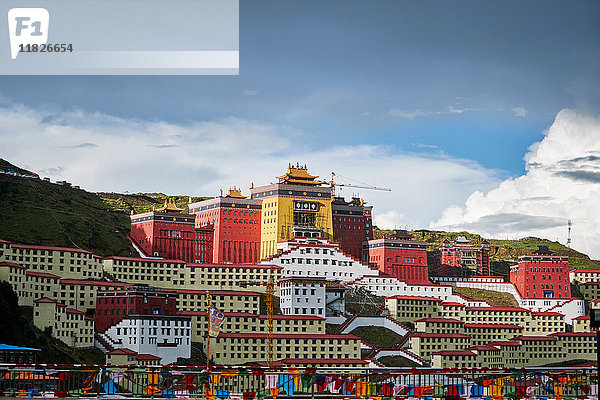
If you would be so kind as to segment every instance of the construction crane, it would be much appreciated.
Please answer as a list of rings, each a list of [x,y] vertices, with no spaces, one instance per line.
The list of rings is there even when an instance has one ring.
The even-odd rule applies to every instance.
[[[269,274],[267,282],[249,281],[245,281],[239,282],[239,285],[243,287],[250,286],[266,286],[266,295],[267,317],[267,366],[271,368],[273,360],[273,310],[274,286],[275,284],[273,274],[275,265],[269,265]]]
[[[335,186],[340,187],[348,187],[364,189],[375,190],[387,191],[391,191],[391,188],[372,186],[357,181],[351,178],[345,177],[339,174],[332,172],[331,175],[330,185],[333,189]],[[334,183],[334,176],[338,176],[344,179],[352,180],[360,184],[340,183]]]

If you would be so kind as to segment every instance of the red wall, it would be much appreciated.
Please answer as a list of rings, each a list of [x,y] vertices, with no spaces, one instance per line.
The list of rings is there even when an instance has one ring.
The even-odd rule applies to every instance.
[[[176,315],[176,295],[163,293],[158,295],[156,292],[148,292],[145,297],[143,293],[137,292],[128,294],[118,291],[108,293],[102,292],[97,293],[97,299],[95,317],[95,331],[100,333],[104,332],[111,326],[115,325],[126,316],[131,315],[151,315],[160,310],[160,315]]]
[[[416,249],[390,248],[383,246],[382,247],[372,248],[369,249],[369,263],[377,265],[378,270],[394,277],[409,284],[428,284],[429,282],[427,263],[427,255],[425,249]],[[410,258],[414,259],[414,263],[405,262],[404,258]]]
[[[510,279],[520,293],[521,297],[533,299],[550,298],[571,299],[568,261],[568,257],[554,256],[525,256],[519,258],[519,262],[517,266],[511,268]]]
[[[147,256],[157,256],[169,259],[180,260],[188,262],[212,262],[212,243],[213,237],[210,228],[206,229],[200,229],[198,233],[193,224],[187,223],[180,223],[173,221],[165,221],[153,219],[145,222],[131,224],[130,236]],[[169,236],[169,231],[181,231],[181,237]],[[205,244],[207,240],[211,241],[210,247]]]
[[[260,261],[259,257],[260,251],[260,233],[261,211],[254,209],[250,209],[244,208],[242,204],[239,208],[221,207],[200,211],[196,213],[196,226],[201,227],[214,223],[213,262],[218,263],[232,262],[233,263],[252,263]]]

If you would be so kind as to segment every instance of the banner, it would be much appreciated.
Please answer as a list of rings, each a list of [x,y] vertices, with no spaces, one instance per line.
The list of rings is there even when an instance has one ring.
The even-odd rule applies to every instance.
[[[211,303],[209,310],[209,330],[208,332],[210,337],[217,337],[220,331],[220,327],[224,319],[224,314],[219,310]]]

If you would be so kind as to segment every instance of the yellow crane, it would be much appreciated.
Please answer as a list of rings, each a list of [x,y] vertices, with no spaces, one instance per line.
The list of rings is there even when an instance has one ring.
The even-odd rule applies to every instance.
[[[245,281],[239,282],[239,285],[243,287],[248,286],[266,286],[266,296],[267,318],[267,366],[271,368],[273,360],[273,310],[274,286],[275,284],[273,275],[274,265],[269,265],[269,274],[267,282],[249,281]]]

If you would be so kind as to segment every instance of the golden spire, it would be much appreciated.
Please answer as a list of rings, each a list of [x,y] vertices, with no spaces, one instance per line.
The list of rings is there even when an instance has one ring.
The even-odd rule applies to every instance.
[[[179,209],[176,205],[173,199],[165,199],[165,202],[163,206],[157,209],[156,210],[156,211],[165,212],[179,212],[183,211],[183,209]]]
[[[284,175],[277,177],[279,182],[278,183],[296,184],[305,185],[316,186],[325,183],[321,181],[317,181],[318,176],[313,176],[308,173],[306,165],[302,166],[297,162],[295,166],[290,163],[288,165],[288,170]]]

